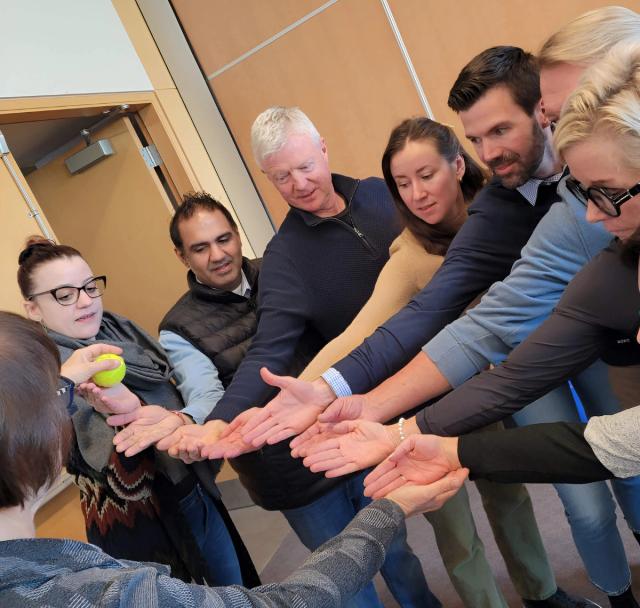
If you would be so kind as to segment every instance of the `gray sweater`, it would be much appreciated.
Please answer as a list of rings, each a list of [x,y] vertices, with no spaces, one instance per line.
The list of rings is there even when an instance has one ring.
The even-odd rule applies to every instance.
[[[612,415],[594,417],[589,420],[584,435],[593,450],[599,461],[617,477],[625,478],[640,474],[640,406],[635,407]]]
[[[41,539],[24,539],[0,542],[0,605],[4,608],[32,608],[46,606],[67,608],[71,606],[110,608],[141,608],[216,607],[247,608],[251,607],[338,608],[371,579],[384,561],[386,549],[392,541],[404,519],[402,509],[390,500],[382,499],[363,509],[343,532],[320,547],[283,583],[266,585],[250,590],[239,586],[212,588],[190,585],[169,576],[168,568],[155,564],[144,564],[113,559],[95,546],[71,540]]]

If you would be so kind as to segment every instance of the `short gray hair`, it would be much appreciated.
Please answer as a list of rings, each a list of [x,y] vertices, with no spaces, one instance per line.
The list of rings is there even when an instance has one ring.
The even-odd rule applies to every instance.
[[[312,121],[297,107],[273,106],[262,112],[255,120],[251,129],[251,144],[254,157],[260,167],[266,157],[280,150],[285,144],[289,136],[293,134],[308,134],[315,142],[320,143],[321,137]]]

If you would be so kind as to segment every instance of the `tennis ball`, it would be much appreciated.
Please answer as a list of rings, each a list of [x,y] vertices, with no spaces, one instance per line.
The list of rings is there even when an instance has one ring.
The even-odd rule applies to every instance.
[[[106,388],[110,387],[122,381],[126,372],[126,366],[124,360],[121,356],[114,354],[103,354],[96,357],[96,361],[108,359],[114,359],[119,361],[119,366],[114,369],[107,370],[98,372],[92,377],[92,381],[97,385]]]

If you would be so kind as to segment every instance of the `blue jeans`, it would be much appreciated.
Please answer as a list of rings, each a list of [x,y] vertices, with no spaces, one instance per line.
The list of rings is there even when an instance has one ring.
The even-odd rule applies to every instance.
[[[209,585],[220,586],[238,584],[243,584],[240,566],[233,542],[224,521],[214,503],[213,499],[207,492],[203,491],[200,485],[196,484],[195,488],[179,502],[179,510],[186,520],[207,564]]]
[[[282,510],[283,514],[304,545],[312,552],[326,541],[340,533],[357,513],[372,501],[363,495],[363,479],[369,471],[365,471],[348,479],[310,504],[294,509]],[[391,592],[402,608],[438,608],[442,605],[429,589],[420,562],[406,542],[406,528],[404,524],[388,550],[381,573]],[[346,606],[350,608],[383,608],[372,582],[368,583]]]
[[[593,584],[608,594],[618,594],[629,588],[631,577],[625,552],[616,523],[615,503],[605,481],[587,484],[553,484],[564,506],[575,544]],[[574,385],[588,416],[610,414],[619,411],[618,403],[609,386],[607,367],[599,360],[572,380]],[[528,406],[513,416],[514,421],[520,426],[538,423],[560,421],[579,422],[578,412],[568,384],[564,384]],[[631,529],[637,531],[640,527],[640,477],[613,481],[612,485],[619,504]]]

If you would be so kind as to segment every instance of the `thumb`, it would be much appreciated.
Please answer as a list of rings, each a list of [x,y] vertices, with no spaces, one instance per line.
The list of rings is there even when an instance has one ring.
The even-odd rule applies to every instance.
[[[403,457],[410,453],[414,450],[415,446],[415,436],[411,436],[406,439],[400,443],[396,449],[389,455],[388,459],[391,461],[397,462],[403,459]]]
[[[338,398],[326,408],[323,412],[319,414],[318,419],[321,422],[339,422],[343,420],[348,420],[353,418],[349,415],[348,406],[348,401],[344,398]]]
[[[278,388],[283,389],[287,388],[295,379],[289,376],[280,376],[273,373],[269,371],[265,366],[260,369],[260,375],[264,382],[270,385]]]
[[[142,408],[136,408],[134,411],[126,413],[113,415],[109,416],[106,420],[107,424],[111,426],[122,426],[130,423],[138,419],[138,414]]]
[[[346,434],[356,429],[356,425],[355,421],[347,420],[332,424],[328,426],[328,430],[329,430],[337,434]]]

